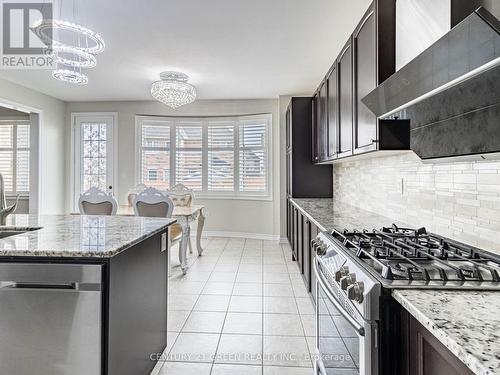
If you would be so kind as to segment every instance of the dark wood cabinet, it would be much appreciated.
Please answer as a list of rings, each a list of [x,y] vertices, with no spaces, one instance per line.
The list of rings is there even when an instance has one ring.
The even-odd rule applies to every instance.
[[[310,286],[309,284],[311,294],[313,298],[314,302],[316,302],[316,278],[314,270],[314,263],[316,254],[314,249],[309,242],[308,254],[309,252],[309,268],[310,282]],[[315,224],[311,222],[310,225],[310,238],[313,239],[319,234],[320,230]]]
[[[308,291],[312,290],[311,289],[310,280],[311,280],[310,273],[311,269],[310,268],[310,257],[311,237],[311,223],[309,219],[305,216],[303,216],[302,236],[303,244],[303,258],[302,273],[305,284]]]
[[[354,106],[353,137],[355,154],[378,150],[384,150],[384,143],[379,131],[380,121],[361,100],[386,79],[395,72],[395,25],[396,5],[394,0],[377,0],[371,5],[354,31],[352,38],[353,52]],[[402,144],[389,149],[407,149],[410,145]]]
[[[303,216],[301,212],[297,210],[297,265],[302,274],[303,270],[303,262],[304,258],[303,251],[304,247],[303,246],[303,238],[304,234],[303,221]]]
[[[409,135],[410,130],[408,121],[400,120],[380,120],[360,101],[395,71],[395,30],[396,0],[375,0],[367,10],[314,95],[314,129],[313,133],[315,149],[313,160],[317,163],[330,162],[336,159],[378,150],[406,150],[410,148]],[[326,90],[326,101],[323,100]]]
[[[410,316],[409,321],[409,357],[409,375],[471,375],[474,373],[452,353],[431,333],[414,318]]]
[[[292,251],[292,259],[297,261],[297,265],[302,274],[305,285],[307,289],[311,294],[315,301],[315,291],[316,279],[314,273],[314,264],[315,250],[310,241],[315,238],[321,230],[289,199],[287,201],[287,226],[287,235],[291,245]]]
[[[375,13],[372,5],[363,19],[356,29],[353,35],[354,93],[355,114],[354,127],[354,153],[358,153],[376,150],[377,134],[377,117],[360,100],[377,87],[377,64],[376,41],[376,30]]]
[[[352,41],[350,38],[340,53],[337,61],[338,77],[339,82],[338,86],[339,134],[338,157],[345,157],[353,154],[353,88]]]
[[[331,165],[315,165],[310,158],[314,150],[321,149],[312,141],[320,138],[314,135],[320,130],[317,129],[315,116],[314,116],[316,104],[318,99],[303,97],[294,97],[289,104],[286,115],[286,132],[287,140],[286,163],[286,189],[287,197],[304,198],[328,198],[332,197],[333,171]]]
[[[297,261],[298,257],[298,229],[299,231],[298,224],[298,212],[297,208],[293,206],[292,208],[293,222],[293,235],[292,246],[293,260]]]
[[[381,322],[379,327],[380,337],[380,365],[381,373],[389,375],[473,375],[472,371],[462,362],[442,343],[388,293],[383,295],[381,301],[382,305]]]
[[[337,66],[336,61],[328,73],[326,80],[327,90],[327,109],[328,113],[327,128],[327,160],[333,160],[337,158],[338,150],[338,87]]]

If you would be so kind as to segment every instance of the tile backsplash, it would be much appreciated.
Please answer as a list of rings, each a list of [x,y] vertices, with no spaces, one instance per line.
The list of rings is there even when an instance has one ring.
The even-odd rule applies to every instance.
[[[500,161],[480,161],[423,163],[413,152],[346,162],[334,165],[334,200],[348,203],[408,224],[412,226],[424,226],[432,232],[488,250],[500,253]]]

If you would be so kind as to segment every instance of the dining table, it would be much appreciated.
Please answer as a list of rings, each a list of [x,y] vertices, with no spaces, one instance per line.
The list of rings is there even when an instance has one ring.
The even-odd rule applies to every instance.
[[[191,223],[197,220],[196,247],[199,256],[201,256],[203,252],[201,241],[205,220],[205,205],[192,205],[188,206],[174,206],[172,214],[172,218],[175,218],[182,229],[182,235],[179,246],[179,262],[183,274],[186,274],[188,269],[187,256],[187,249],[189,249],[192,254],[191,231]],[[135,215],[133,207],[129,205],[120,205],[117,210],[117,215],[122,215],[129,216]]]

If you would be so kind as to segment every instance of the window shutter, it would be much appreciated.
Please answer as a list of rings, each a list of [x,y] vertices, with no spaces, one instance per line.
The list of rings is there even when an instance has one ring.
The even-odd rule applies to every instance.
[[[29,193],[29,175],[30,171],[29,166],[30,150],[29,152],[30,142],[30,123],[26,120],[5,120],[0,122],[0,172],[4,176],[5,190],[9,193]]]
[[[202,126],[200,122],[181,122],[176,125],[176,144],[175,173],[176,183],[181,183],[193,190],[202,191],[202,185]]]
[[[207,177],[208,191],[214,192],[221,191],[234,191],[234,145],[235,140],[234,133],[234,121],[228,121],[223,123],[221,122],[217,123],[213,122],[208,122],[208,156]]]
[[[267,160],[266,155],[267,135],[266,131],[267,125],[265,121],[259,121],[245,120],[240,123],[239,132],[239,186],[240,192],[261,193],[265,193],[267,184]]]
[[[170,189],[170,151],[171,147],[170,130],[170,123],[166,122],[156,123],[152,122],[143,124],[142,129],[142,152],[141,156],[142,170],[142,182],[147,185],[162,190]]]

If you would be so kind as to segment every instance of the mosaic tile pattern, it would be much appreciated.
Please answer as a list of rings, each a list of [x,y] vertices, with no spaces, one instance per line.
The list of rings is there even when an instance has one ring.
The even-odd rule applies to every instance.
[[[424,163],[412,152],[399,155],[344,162],[334,166],[334,196],[337,201],[344,202],[413,226],[424,226],[432,232],[488,250],[500,253],[500,161],[439,162]]]

